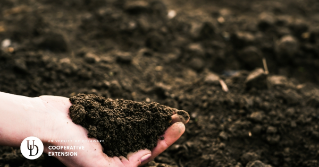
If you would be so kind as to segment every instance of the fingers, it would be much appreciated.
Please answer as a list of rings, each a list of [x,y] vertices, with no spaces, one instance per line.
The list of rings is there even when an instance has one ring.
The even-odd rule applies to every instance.
[[[145,164],[153,159],[165,150],[176,141],[177,141],[184,132],[185,130],[185,125],[181,122],[176,122],[167,129],[164,135],[164,140],[159,140],[156,147],[152,150],[152,155],[148,159],[141,163],[141,165]]]
[[[183,110],[177,110],[173,113],[172,118],[172,123],[181,122],[185,123],[184,124],[188,123],[188,122],[190,118],[189,114],[185,111]]]
[[[172,117],[172,124],[173,124],[177,122],[182,122],[183,124],[187,124],[189,120],[189,118],[186,120],[183,116],[176,114],[175,113]]]
[[[182,110],[178,110],[172,114],[172,125],[166,131],[164,135],[164,140],[159,140],[156,147],[154,148],[152,152],[148,150],[141,150],[137,152],[131,153],[128,154],[127,159],[125,157],[121,157],[119,158],[124,165],[128,167],[135,166],[143,165],[155,158],[157,156],[164,151],[177,140],[178,140],[185,130],[185,124],[189,121],[190,117],[189,117],[188,113]]]

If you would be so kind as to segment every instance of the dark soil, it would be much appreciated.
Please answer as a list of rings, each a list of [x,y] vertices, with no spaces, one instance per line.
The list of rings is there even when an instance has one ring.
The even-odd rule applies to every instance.
[[[164,106],[154,102],[150,103],[142,102],[137,102],[129,100],[114,100],[100,96],[94,95],[79,94],[70,98],[72,105],[70,108],[70,116],[73,122],[82,126],[89,130],[88,137],[95,138],[99,140],[104,140],[102,144],[105,152],[109,157],[120,156],[126,157],[128,153],[144,149],[152,150],[157,144],[157,142],[171,124],[172,120],[171,116],[175,113],[182,113],[184,116],[188,114],[184,111],[178,111],[175,109]]]
[[[0,0],[0,91],[29,96],[37,96],[46,94],[71,97],[79,93],[92,94],[114,99],[118,98],[136,101],[157,102],[161,104],[188,111],[191,117],[184,135],[174,144],[147,166],[163,166],[196,167],[201,166],[248,167],[268,165],[282,167],[319,167],[319,88],[319,0],[225,0],[221,1],[201,0],[159,0],[155,1],[109,0],[70,0],[66,1],[32,0]],[[45,155],[34,161],[25,160],[19,152],[18,148],[0,147],[0,166],[57,166],[62,165],[55,159]],[[262,58],[266,59],[269,74],[264,72]]]

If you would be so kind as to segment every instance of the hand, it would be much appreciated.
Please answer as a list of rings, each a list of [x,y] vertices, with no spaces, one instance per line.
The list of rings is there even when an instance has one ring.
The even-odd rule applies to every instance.
[[[183,120],[176,114],[172,115],[173,123],[166,131],[164,135],[164,140],[159,140],[156,147],[152,151],[148,150],[140,150],[140,151],[128,154],[127,158],[123,157],[114,157],[112,158],[103,153],[103,148],[99,142],[74,142],[76,140],[86,141],[90,140],[94,140],[87,137],[88,131],[81,126],[73,123],[69,116],[69,108],[71,105],[68,98],[55,96],[40,96],[39,99],[43,102],[45,109],[49,114],[46,115],[45,129],[47,129],[42,136],[42,141],[44,141],[44,153],[53,152],[55,150],[49,150],[47,146],[84,146],[84,150],[74,150],[79,154],[76,156],[57,156],[58,159],[67,166],[94,166],[133,167],[145,164],[153,159],[165,150],[178,139],[185,132],[185,126],[181,121],[187,124],[188,120]],[[73,142],[56,142],[55,140],[69,140]],[[54,142],[47,142],[45,141],[53,140]],[[66,151],[72,151],[71,149]]]

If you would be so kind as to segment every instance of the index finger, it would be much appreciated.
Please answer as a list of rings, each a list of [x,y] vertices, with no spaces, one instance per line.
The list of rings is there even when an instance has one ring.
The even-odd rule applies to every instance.
[[[171,145],[180,138],[180,137],[185,131],[185,127],[184,123],[180,122],[177,122],[172,125],[165,131],[164,138],[163,140],[159,140],[158,139],[157,146],[152,150],[151,157],[149,158],[140,164],[143,165],[152,160],[157,156],[164,151]]]

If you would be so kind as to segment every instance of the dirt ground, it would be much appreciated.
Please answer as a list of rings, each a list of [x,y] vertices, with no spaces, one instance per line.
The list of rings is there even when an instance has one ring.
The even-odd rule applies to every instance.
[[[192,167],[205,166],[228,167],[264,167],[268,166],[289,167],[319,167],[319,76],[317,72],[319,68],[319,2],[315,0],[210,0],[141,1],[119,0],[54,0],[0,0],[0,91],[28,96],[53,95],[70,97],[79,93],[90,93],[112,98],[151,102],[153,101],[190,112],[191,119],[187,125],[185,134],[173,145],[147,166],[165,166]],[[55,159],[45,155],[34,161],[25,160],[17,148],[0,146],[0,166],[58,166],[62,164]],[[268,67],[269,74],[260,68]],[[267,61],[267,67],[263,63],[262,58]]]

